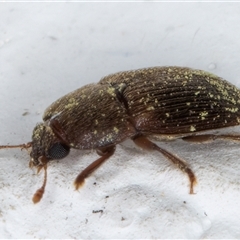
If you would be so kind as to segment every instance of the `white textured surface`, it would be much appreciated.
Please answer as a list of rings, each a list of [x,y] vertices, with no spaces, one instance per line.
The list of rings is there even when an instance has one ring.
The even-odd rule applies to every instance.
[[[0,144],[13,144],[29,142],[31,138],[31,132],[36,123],[41,121],[41,115],[46,107],[59,97],[87,83],[96,82],[103,76],[118,71],[160,65],[173,65],[186,66],[210,71],[240,86],[239,56],[240,48],[240,3],[234,3],[42,3],[2,3],[0,5],[0,104],[1,108],[0,123],[1,135]],[[198,179],[198,184],[195,189],[196,195],[188,195],[188,178],[159,154],[142,152],[129,141],[117,147],[116,154],[88,179],[84,187],[78,192],[74,190],[72,183],[77,174],[98,156],[93,152],[73,151],[70,156],[61,161],[52,162],[48,169],[48,181],[45,194],[41,202],[35,206],[31,201],[32,194],[42,185],[42,173],[38,177],[34,171],[28,168],[28,155],[25,151],[13,150],[0,150],[0,238],[166,238],[240,238],[240,175],[240,161],[239,144],[219,141],[207,144],[191,144],[180,141],[169,143],[157,143],[170,151],[185,159],[190,164]],[[102,213],[92,213],[103,209]]]

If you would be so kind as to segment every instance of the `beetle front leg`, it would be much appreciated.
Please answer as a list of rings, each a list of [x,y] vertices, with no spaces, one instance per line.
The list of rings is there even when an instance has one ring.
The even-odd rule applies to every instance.
[[[106,160],[111,156],[114,154],[115,150],[115,145],[112,145],[112,146],[100,149],[97,150],[98,155],[102,156],[101,157],[92,163],[79,174],[75,180],[74,184],[77,191],[84,183],[85,178],[86,178],[98,168],[103,164],[105,160]]]
[[[196,182],[196,178],[193,172],[192,171],[184,161],[167,151],[161,148],[154,143],[149,140],[144,136],[138,136],[134,138],[131,139],[133,140],[135,144],[144,149],[149,150],[155,150],[160,152],[161,153],[168,159],[173,163],[177,165],[179,169],[188,174],[188,175],[190,182],[190,194],[194,194],[193,187]]]

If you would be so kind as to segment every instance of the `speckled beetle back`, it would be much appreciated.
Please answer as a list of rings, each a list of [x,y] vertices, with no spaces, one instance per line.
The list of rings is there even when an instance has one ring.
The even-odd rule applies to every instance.
[[[237,125],[240,123],[240,113],[239,109],[240,105],[240,92],[235,86],[220,78],[214,75],[201,70],[193,70],[188,68],[174,67],[157,67],[119,73],[107,76],[100,81],[101,85],[110,82],[114,85],[125,83],[127,86],[122,93],[128,108],[129,115],[134,119],[135,127],[140,131],[149,134],[175,134],[190,133],[205,130]]]

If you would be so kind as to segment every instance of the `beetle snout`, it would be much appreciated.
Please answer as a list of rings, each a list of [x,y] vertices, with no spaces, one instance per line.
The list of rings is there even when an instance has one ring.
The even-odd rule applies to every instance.
[[[30,164],[31,168],[32,166],[36,167],[34,166],[38,166],[42,165],[41,156],[40,157],[36,156],[34,156],[33,152],[34,154],[33,150],[30,154]]]

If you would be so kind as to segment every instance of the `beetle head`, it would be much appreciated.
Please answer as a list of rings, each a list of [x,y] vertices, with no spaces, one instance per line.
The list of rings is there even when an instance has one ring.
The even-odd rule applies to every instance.
[[[39,172],[43,167],[44,171],[44,180],[43,184],[41,188],[37,190],[32,199],[35,204],[40,201],[43,195],[47,180],[47,165],[48,161],[56,159],[60,159],[66,157],[70,151],[70,147],[66,144],[59,134],[57,136],[54,132],[51,127],[46,124],[48,123],[41,123],[37,124],[33,131],[32,142],[24,144],[14,145],[0,145],[0,149],[9,148],[19,148],[28,150],[30,147],[31,149],[30,155],[31,159],[29,165],[30,167],[35,166],[38,168],[37,172]]]
[[[31,158],[31,164],[34,166],[41,166],[45,165],[48,161],[56,159],[61,159],[65,157],[69,154],[71,148],[67,145],[60,139],[55,135],[51,127],[43,123],[39,123],[41,124],[37,124],[33,131],[32,138],[32,149],[30,154]]]

